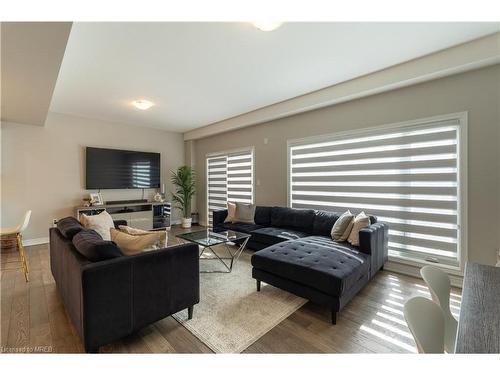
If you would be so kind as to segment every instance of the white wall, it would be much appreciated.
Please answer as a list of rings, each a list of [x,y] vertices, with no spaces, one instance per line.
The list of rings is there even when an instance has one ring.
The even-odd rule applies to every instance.
[[[147,128],[118,124],[53,113],[49,113],[44,127],[10,123],[1,123],[1,227],[16,225],[21,218],[24,212],[29,209],[33,210],[31,223],[24,236],[25,239],[33,239],[46,238],[53,218],[60,218],[74,214],[74,207],[80,205],[89,192],[84,189],[85,175],[84,146],[91,146],[157,152],[161,152],[161,174],[162,182],[166,183],[167,193],[172,191],[169,177],[170,171],[184,164],[184,146],[182,134]],[[128,190],[101,190],[104,200],[133,199],[141,198],[142,192],[139,188]],[[156,193],[155,189],[146,190],[145,197],[150,198]],[[173,215],[174,220],[180,217],[177,211]]]

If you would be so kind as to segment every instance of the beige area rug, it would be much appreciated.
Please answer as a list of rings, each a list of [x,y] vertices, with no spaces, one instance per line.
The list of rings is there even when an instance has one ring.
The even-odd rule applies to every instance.
[[[187,320],[187,310],[174,314],[174,318],[182,324],[192,333],[216,353],[240,353],[307,302],[306,300],[274,287],[263,283],[260,292],[256,292],[256,282],[251,275],[251,266],[250,259],[253,252],[245,251],[234,265],[231,273],[200,273],[200,303],[194,307],[194,315],[191,320]],[[200,270],[223,269],[223,265],[216,260],[206,260],[200,259]],[[215,250],[219,253],[223,253],[223,250]]]

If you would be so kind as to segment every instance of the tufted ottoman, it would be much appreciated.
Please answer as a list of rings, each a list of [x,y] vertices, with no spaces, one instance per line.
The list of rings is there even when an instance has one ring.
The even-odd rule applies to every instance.
[[[317,303],[330,307],[332,312],[332,323],[336,324],[336,313],[370,280],[370,255],[362,252],[356,247],[350,245],[346,242],[337,243],[324,236],[311,236],[279,243],[257,252],[252,257],[252,275],[257,281],[257,290],[260,290],[260,282],[262,281],[288,291]]]

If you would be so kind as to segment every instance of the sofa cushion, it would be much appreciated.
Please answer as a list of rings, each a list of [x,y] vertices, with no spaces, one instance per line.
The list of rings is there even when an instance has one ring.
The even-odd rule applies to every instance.
[[[83,229],[73,237],[73,244],[78,252],[90,261],[95,262],[109,259],[119,257],[123,255],[119,247],[114,242],[103,240],[101,236],[96,231],[88,229]]]
[[[115,227],[113,220],[109,213],[104,210],[97,215],[89,215],[81,214],[80,219],[82,224],[86,229],[90,229],[94,230],[105,240],[111,240],[110,229]]]
[[[339,214],[335,212],[321,211],[317,210],[315,213],[313,224],[312,234],[322,236],[330,236],[332,228],[335,223],[339,217]]]
[[[235,223],[225,223],[219,226],[218,228],[222,228],[228,230],[236,231],[238,232],[249,233],[255,230],[262,228],[262,226],[260,225],[248,223],[237,222]]]
[[[293,239],[296,239],[308,236],[308,234],[306,233],[290,229],[282,228],[268,227],[264,227],[251,232],[252,237],[252,241],[254,241],[269,245],[272,245],[281,242]]]
[[[261,206],[257,206],[255,210],[255,215],[254,219],[255,223],[256,224],[264,226],[270,226],[271,222],[271,215],[272,207]]]
[[[166,239],[166,231],[154,231],[138,234],[134,234],[125,231],[112,228],[111,231],[111,240],[117,244],[124,255],[134,255],[146,251],[165,248]]]
[[[279,243],[257,252],[252,257],[252,263],[253,267],[316,289],[329,295],[339,297],[347,290],[354,286],[359,279],[364,277],[369,273],[370,256],[363,253],[346,243],[337,243],[326,237],[320,236],[311,236],[303,238]]]
[[[271,226],[281,228],[286,228],[295,230],[311,234],[313,226],[315,211],[308,209],[296,209],[285,207],[273,207],[271,213]]]
[[[224,221],[224,223],[231,223],[236,221],[236,203],[234,202],[229,202],[228,200],[227,205],[227,216]]]
[[[57,225],[57,227],[63,236],[70,240],[72,240],[74,236],[75,235],[79,232],[85,228],[82,225],[76,218],[72,217],[68,217],[58,220]]]
[[[331,237],[333,240],[342,242],[346,240],[348,237],[352,228],[355,216],[348,210],[342,214],[335,223],[331,230]]]
[[[163,248],[167,247],[168,243],[168,231],[166,230],[151,230],[149,231],[131,227],[126,225],[119,225],[117,229],[130,235],[146,235],[155,234],[159,236],[159,240],[158,245],[159,248]]]
[[[361,213],[356,216],[352,227],[351,232],[347,240],[350,244],[355,246],[359,246],[359,231],[362,229],[370,226],[370,218],[362,211]]]
[[[236,202],[236,217],[234,221],[240,222],[244,222],[252,224],[256,224],[254,223],[255,209],[255,204],[252,204],[240,202]]]

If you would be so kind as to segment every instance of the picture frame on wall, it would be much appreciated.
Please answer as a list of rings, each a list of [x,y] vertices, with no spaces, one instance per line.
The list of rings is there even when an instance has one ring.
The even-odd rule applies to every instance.
[[[98,191],[97,193],[90,193],[90,204],[94,206],[97,205],[103,205],[104,203],[101,195]]]

